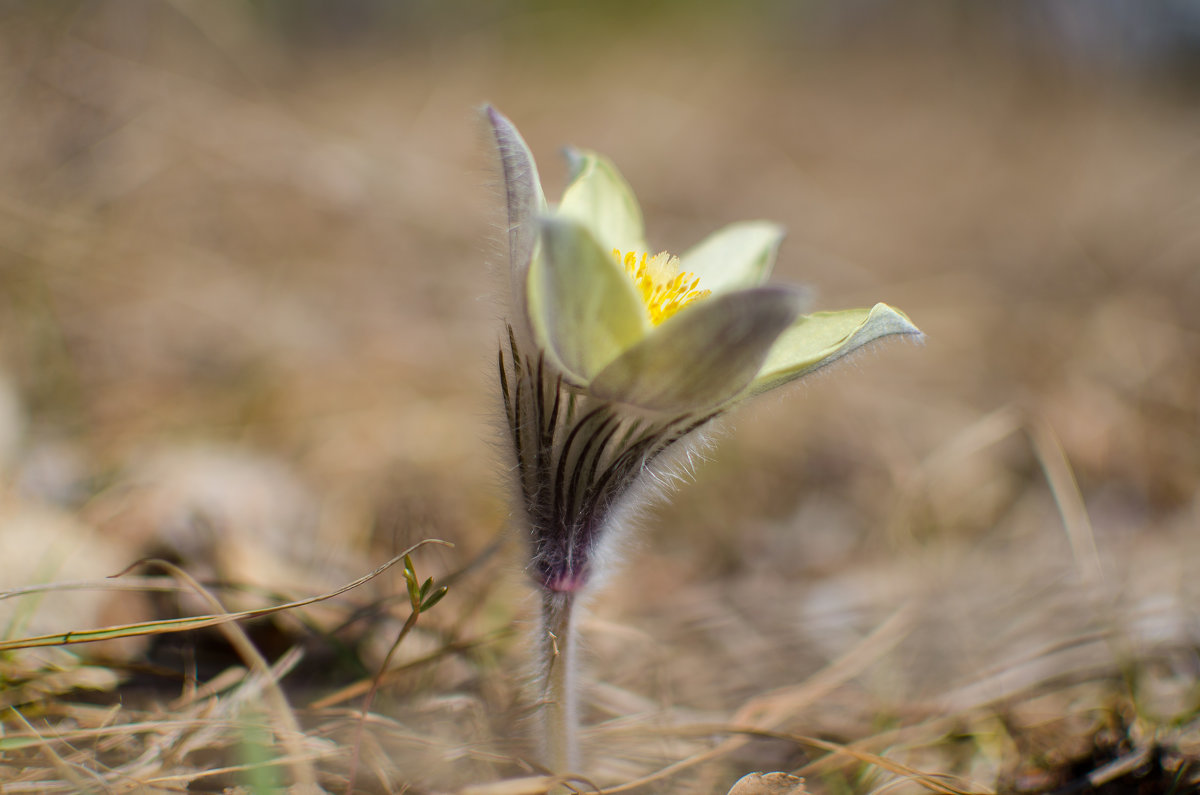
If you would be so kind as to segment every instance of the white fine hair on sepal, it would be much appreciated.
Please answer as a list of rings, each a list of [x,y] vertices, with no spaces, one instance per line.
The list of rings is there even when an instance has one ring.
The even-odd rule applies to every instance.
[[[672,444],[651,463],[646,466],[612,510],[605,530],[593,553],[592,577],[585,591],[598,591],[607,584],[630,548],[637,543],[639,529],[646,521],[650,509],[666,501],[681,487],[694,480],[696,458],[707,460],[706,453],[713,446],[715,434],[712,429],[716,418]]]
[[[488,114],[489,106],[479,107],[477,129],[481,144],[476,150],[487,153],[486,163],[479,164],[479,180],[486,192],[494,197],[493,201],[487,202],[490,234],[486,235],[484,261],[492,287],[488,292],[499,327],[511,325],[519,343],[526,350],[532,350],[533,342],[530,338],[524,297],[514,282],[513,273],[518,264],[512,261],[512,231],[508,204],[509,186],[506,177],[505,154],[502,143],[497,139]],[[531,163],[526,172],[516,176],[536,178],[536,165]]]

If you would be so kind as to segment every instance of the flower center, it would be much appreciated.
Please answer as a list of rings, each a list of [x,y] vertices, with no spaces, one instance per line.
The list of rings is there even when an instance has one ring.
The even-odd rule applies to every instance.
[[[697,289],[700,280],[694,274],[680,270],[680,259],[665,252],[651,256],[644,252],[639,256],[633,252],[622,253],[619,249],[613,249],[613,255],[623,266],[637,288],[646,306],[648,316],[654,325],[658,325],[692,302],[710,295],[711,290]]]

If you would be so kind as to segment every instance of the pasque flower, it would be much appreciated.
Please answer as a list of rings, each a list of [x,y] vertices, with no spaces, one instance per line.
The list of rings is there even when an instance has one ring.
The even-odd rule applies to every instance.
[[[562,774],[576,768],[573,607],[576,594],[595,581],[612,537],[639,496],[659,479],[673,453],[685,452],[698,431],[738,402],[811,373],[884,336],[920,334],[904,314],[882,303],[871,308],[803,314],[806,293],[793,287],[764,286],[784,232],[776,224],[760,221],[736,223],[714,233],[678,257],[647,246],[640,209],[631,189],[610,161],[592,152],[569,151],[571,179],[557,207],[547,204],[533,158],[514,125],[490,106],[484,111],[498,150],[506,199],[512,299],[507,334],[499,355],[500,384],[514,453],[521,506],[531,547],[530,572],[543,593],[543,737],[548,768]]]
[[[806,293],[793,287],[765,285],[784,231],[764,220],[736,223],[721,229],[678,257],[652,249],[646,244],[641,212],[631,189],[610,161],[595,153],[568,151],[572,177],[557,207],[547,205],[533,158],[513,124],[491,107],[485,111],[499,151],[507,203],[512,302],[507,351],[501,350],[501,381],[532,541],[534,578],[549,591],[574,591],[589,583],[599,545],[629,492],[671,446],[744,399],[802,377],[883,336],[920,334],[904,314],[889,306],[803,314]]]

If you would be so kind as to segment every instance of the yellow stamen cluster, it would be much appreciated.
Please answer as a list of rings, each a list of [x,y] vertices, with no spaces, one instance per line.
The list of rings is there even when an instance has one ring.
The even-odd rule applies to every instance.
[[[645,253],[639,256],[633,252],[623,253],[615,248],[613,254],[634,282],[646,306],[648,315],[653,324],[658,325],[692,302],[710,295],[711,291],[697,289],[699,277],[679,269],[680,260],[664,251],[652,257]]]

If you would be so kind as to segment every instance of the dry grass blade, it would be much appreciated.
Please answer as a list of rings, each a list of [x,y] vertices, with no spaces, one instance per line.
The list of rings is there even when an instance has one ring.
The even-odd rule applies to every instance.
[[[267,761],[215,767],[206,770],[147,778],[142,783],[148,786],[179,785],[189,785],[193,782],[234,773],[245,772],[289,766],[310,765],[312,761],[312,754],[303,753],[297,756],[285,755]],[[292,788],[288,792],[323,792],[323,789],[306,789]]]
[[[746,703],[734,717],[734,723],[755,726],[761,731],[767,731],[856,676],[903,639],[912,617],[911,607],[902,607],[846,653],[802,684],[783,688],[759,696]],[[689,768],[733,752],[748,742],[747,732],[739,732],[710,749],[670,764],[646,776],[599,791],[605,795],[628,791],[675,775]]]
[[[383,686],[401,677],[404,673],[439,660],[449,654],[454,654],[490,644],[510,634],[509,629],[480,638],[449,643],[434,651],[385,671],[381,675],[361,679],[316,700],[308,705],[310,709],[326,709],[365,694],[370,690],[375,682]]]
[[[59,742],[74,742],[101,737],[110,737],[119,734],[129,736],[160,733],[176,729],[189,729],[195,727],[195,721],[183,719],[175,720],[158,719],[150,721],[127,723],[104,727],[57,732],[53,740]],[[13,732],[0,739],[0,751],[18,750],[46,743],[50,740],[34,729],[24,732]]]
[[[405,556],[427,544],[454,546],[448,542],[435,539],[425,539],[413,545],[370,573],[331,592],[284,604],[232,613],[196,616],[179,619],[140,622],[92,630],[75,631],[0,641],[0,652],[17,649],[85,643],[145,635],[191,631],[269,615],[325,601],[354,589],[375,578],[402,561]],[[151,561],[138,561],[135,566]]]
[[[781,739],[829,751],[834,754],[846,756],[863,763],[870,764],[920,784],[931,791],[948,795],[994,795],[994,790],[974,784],[967,784],[956,786],[946,783],[956,777],[943,774],[929,774],[886,757],[849,746],[834,743],[816,738],[784,733],[737,729],[737,731],[745,731],[753,735]]]
[[[239,667],[227,669],[213,678],[199,686],[194,686],[189,682],[187,691],[168,705],[173,710],[182,709],[216,695],[237,685],[245,677],[246,669]]]
[[[459,790],[458,795],[542,795],[550,791],[551,787],[558,782],[556,778],[545,776],[534,776],[517,779],[511,779],[479,785],[470,786]]]
[[[1076,478],[1065,450],[1049,422],[1041,418],[1035,418],[1030,425],[1029,432],[1036,455],[1051,490],[1074,556],[1085,583],[1094,584],[1100,582],[1103,574],[1093,528]]]
[[[831,692],[860,674],[870,665],[884,655],[903,639],[914,617],[912,605],[905,605],[896,611],[856,645],[802,684],[778,689],[758,696],[743,706],[734,716],[734,723],[770,729]]]
[[[21,596],[51,592],[59,592],[75,590],[92,591],[110,590],[117,591],[178,592],[186,589],[182,586],[169,578],[161,577],[131,577],[118,575],[121,580],[88,580],[67,582],[63,581],[30,585],[0,590],[0,601]]]
[[[1087,778],[1090,784],[1095,787],[1099,787],[1132,772],[1146,763],[1150,758],[1153,752],[1153,746],[1145,745],[1088,774]]]
[[[55,751],[51,742],[42,737],[38,733],[19,710],[13,708],[12,712],[31,734],[39,740],[36,744],[40,752],[48,758],[53,768],[61,774],[64,780],[82,792],[90,790],[94,786],[105,782],[95,774],[85,769],[81,770],[71,764]]]
[[[296,790],[302,793],[315,793],[320,791],[311,757],[299,748],[296,739],[302,732],[288,701],[279,683],[279,677],[273,675],[272,668],[238,624],[229,622],[220,625],[220,629],[249,666],[266,684],[266,698],[279,729],[277,735],[286,752],[287,766],[291,769]],[[163,561],[155,562],[200,595],[214,612],[223,611],[224,607],[218,600],[186,572],[173,564]]]

